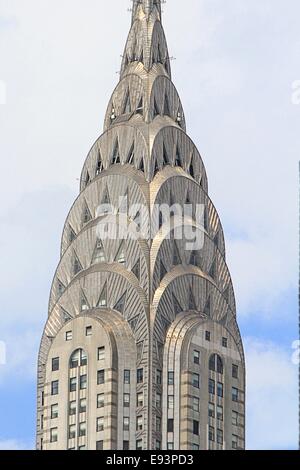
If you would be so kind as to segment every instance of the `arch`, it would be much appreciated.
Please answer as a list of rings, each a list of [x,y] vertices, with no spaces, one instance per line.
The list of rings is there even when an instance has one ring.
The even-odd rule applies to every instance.
[[[211,355],[209,359],[209,370],[223,375],[224,368],[223,363],[223,361],[220,355],[215,353]]]
[[[79,348],[78,347],[71,355],[69,361],[69,368],[72,369],[77,368],[75,367],[86,366],[88,362],[88,360],[87,354],[84,349]]]

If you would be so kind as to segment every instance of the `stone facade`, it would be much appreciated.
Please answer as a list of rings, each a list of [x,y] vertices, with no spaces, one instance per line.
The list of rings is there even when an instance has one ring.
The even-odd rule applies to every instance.
[[[80,193],[69,213],[63,231],[60,260],[50,293],[49,313],[41,343],[38,365],[37,449],[99,449],[243,449],[245,445],[245,368],[242,342],[237,324],[235,300],[231,278],[226,264],[224,237],[220,219],[208,195],[207,177],[201,156],[186,132],[184,112],[177,92],[172,82],[168,49],[161,21],[161,2],[153,0],[133,1],[132,24],[125,50],[119,82],[108,105],[103,133],[91,148],[82,171]],[[202,241],[201,248],[188,250],[189,237],[184,229],[181,237],[175,236],[180,228],[192,228]],[[162,204],[175,207],[168,222],[156,212]],[[110,234],[116,228],[127,236],[99,236],[99,226]],[[186,205],[192,208],[183,221],[175,210]],[[123,200],[129,210],[125,217],[120,207]],[[138,207],[144,207],[149,217],[143,218]],[[196,210],[198,206],[203,208],[201,223]],[[137,226],[144,235],[137,237]]]

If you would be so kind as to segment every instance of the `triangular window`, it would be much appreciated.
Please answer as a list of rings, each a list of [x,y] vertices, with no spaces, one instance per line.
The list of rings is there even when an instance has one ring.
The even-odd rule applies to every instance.
[[[97,305],[98,308],[103,308],[107,307],[107,285],[105,282],[105,284],[99,298]]]
[[[82,217],[83,224],[87,224],[92,218],[91,212],[90,211],[86,202],[85,201],[83,212],[83,219]]]
[[[177,245],[175,241],[173,243],[173,264],[174,266],[182,264],[182,262]]]
[[[88,171],[87,170],[85,181],[85,185],[87,186],[91,181],[90,176]]]
[[[64,322],[68,322],[68,321],[72,320],[72,316],[62,307],[61,308],[61,315]]]
[[[101,214],[108,214],[112,210],[110,202],[109,192],[107,186],[103,194],[100,207],[102,210],[101,209]],[[100,211],[99,214],[100,216]]]
[[[165,95],[164,108],[164,112],[162,113],[166,116],[172,117],[171,116],[170,110],[169,106],[169,103],[167,95]]]
[[[160,263],[160,281],[166,276],[167,272],[167,271],[162,261]]]
[[[126,160],[128,164],[132,164],[134,159],[134,142],[133,142],[129,152],[128,155],[127,160]]]
[[[118,301],[114,307],[114,310],[116,310],[120,312],[122,314],[124,313],[126,300],[126,291]]]
[[[83,270],[82,266],[76,254],[74,253],[73,270],[74,277],[76,275]]]
[[[140,260],[138,260],[138,261],[135,265],[132,270],[133,274],[135,275],[138,280],[140,280]]]
[[[192,251],[190,258],[190,260],[189,264],[194,266],[198,266],[198,261],[197,263],[198,259],[197,253],[196,251]]]
[[[189,172],[193,179],[195,176],[193,162],[191,162],[189,170]]]
[[[140,162],[139,170],[143,172],[144,172],[144,162],[143,157]]]
[[[129,90],[128,89],[126,96],[125,102],[124,105],[123,114],[130,114],[132,110],[131,111],[131,106]]]
[[[137,114],[143,115],[143,97],[141,97],[141,98],[136,111]]]
[[[197,308],[194,297],[193,293],[191,288],[190,287],[189,298],[189,310],[195,310],[196,312]]]
[[[216,261],[214,260],[209,271],[209,276],[214,279],[215,279],[216,275]]]
[[[88,303],[86,297],[82,291],[81,295],[80,304],[80,311],[83,312],[89,310],[90,308]]]
[[[175,166],[181,166],[181,158],[178,144],[176,147],[175,163]]]
[[[175,315],[176,315],[180,314],[183,310],[174,294],[173,295],[173,304]]]
[[[76,236],[76,234],[72,227],[69,224],[69,243],[71,243],[75,240]]]
[[[99,239],[98,239],[93,253],[91,265],[94,265],[106,261],[104,249],[102,241]]]
[[[204,223],[204,228],[207,232],[208,230],[208,216],[207,209],[205,206],[204,211],[204,220],[203,225]]]
[[[133,332],[135,332],[139,319],[140,316],[139,315],[135,317],[128,322]]]
[[[95,175],[98,176],[103,170],[103,166],[100,150],[99,148],[97,160],[96,169]]]
[[[124,248],[124,243],[123,241],[120,247],[116,256],[115,261],[119,263],[120,264],[125,265],[126,260]]]
[[[115,143],[113,154],[112,161],[113,164],[117,164],[121,163],[119,148],[118,138]]]
[[[209,297],[205,305],[204,309],[204,313],[208,316],[210,316],[211,308],[211,302],[210,297]]]
[[[58,295],[60,296],[64,293],[65,289],[65,287],[63,283],[58,279],[57,282],[57,287]]]
[[[154,174],[154,175],[158,173],[160,170],[158,163],[158,162],[157,158],[155,161]]]
[[[156,100],[154,97],[154,107],[153,118],[154,118],[159,115],[160,115],[160,113],[157,103],[156,104]]]
[[[168,155],[166,149],[165,145],[163,145],[163,162],[164,166],[168,165],[169,163]]]

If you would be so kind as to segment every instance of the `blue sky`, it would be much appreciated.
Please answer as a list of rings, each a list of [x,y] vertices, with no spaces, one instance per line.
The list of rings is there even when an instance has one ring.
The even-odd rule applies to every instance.
[[[177,58],[172,63],[174,81],[183,101],[189,133],[201,152],[208,173],[210,194],[219,212],[224,226],[228,260],[236,290],[239,322],[245,343],[248,376],[247,447],[253,449],[296,449],[298,429],[297,367],[292,362],[292,342],[297,339],[298,215],[298,178],[300,106],[292,102],[292,86],[300,77],[300,39],[298,23],[300,7],[298,0],[171,0],[164,8],[164,22],[171,56]],[[116,82],[122,53],[130,23],[129,0],[77,0],[0,0],[0,101],[6,88],[6,102],[0,105],[0,168],[1,176],[0,219],[0,248],[1,252],[0,295],[2,305],[0,317],[0,341],[5,342],[7,350],[7,364],[0,366],[0,448],[32,448],[34,444],[35,418],[35,374],[38,345],[46,317],[50,285],[59,257],[60,238],[65,217],[78,191],[78,180],[85,157],[91,145],[101,133],[105,109]]]

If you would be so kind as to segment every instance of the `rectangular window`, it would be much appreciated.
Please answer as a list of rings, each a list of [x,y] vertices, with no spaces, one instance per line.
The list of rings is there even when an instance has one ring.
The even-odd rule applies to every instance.
[[[55,404],[51,405],[51,419],[55,419],[58,418],[58,404]]]
[[[157,416],[156,417],[156,432],[160,433],[162,428],[161,424],[162,424],[161,418]]]
[[[69,405],[69,415],[71,416],[76,414],[76,409],[77,409],[76,405],[76,401],[71,401]]]
[[[238,379],[238,366],[234,364],[232,366],[232,377],[236,379]]]
[[[219,421],[223,421],[223,407],[221,406],[217,406],[217,418]]]
[[[137,407],[143,407],[144,405],[144,394],[142,393],[138,393],[137,396]]]
[[[223,445],[223,430],[219,429],[217,429],[217,444],[224,446]]]
[[[234,426],[238,426],[238,412],[234,411],[232,411],[232,425]]]
[[[86,336],[89,337],[87,336],[92,336],[92,326],[88,326],[87,328],[86,326]]]
[[[105,358],[105,347],[99,347],[98,350],[98,361],[106,359]]]
[[[193,444],[192,448],[193,446],[193,451],[199,451],[199,445],[197,444]]]
[[[67,331],[65,335],[66,341],[71,341],[72,339],[72,331]]]
[[[238,436],[236,435],[232,435],[232,449],[238,449]]]
[[[136,443],[136,450],[143,450],[143,441],[141,440],[137,440]]]
[[[193,411],[198,412],[200,411],[200,401],[198,397],[193,397],[192,405],[193,407]]]
[[[58,428],[51,428],[50,431],[50,442],[53,443],[57,442],[58,440]]]
[[[194,373],[192,376],[192,383],[193,387],[198,388],[199,390],[200,386],[200,378],[199,374]]]
[[[222,346],[225,348],[227,348],[228,344],[228,339],[224,337],[222,339]]]
[[[156,381],[157,385],[161,385],[162,383],[162,372],[161,370],[157,370],[156,373]]]
[[[97,373],[97,384],[100,385],[104,384],[105,382],[105,371],[103,370],[99,370]]]
[[[168,442],[167,445],[167,450],[174,450],[174,443],[172,442]]]
[[[157,440],[156,441],[156,450],[161,450],[161,441]]]
[[[86,436],[86,422],[83,422],[79,424],[79,437],[83,437]]]
[[[195,364],[199,365],[200,363],[200,352],[196,350],[194,350],[193,354],[193,358],[194,364]]]
[[[129,431],[130,427],[130,418],[128,417],[124,417],[123,420],[123,430],[125,431]]]
[[[168,385],[174,385],[174,372],[172,371],[170,372],[168,372]]]
[[[173,395],[169,395],[168,398],[168,409],[174,409],[174,397]]]
[[[237,402],[238,402],[239,396],[239,392],[237,388],[233,387],[232,388],[232,401]]]
[[[123,441],[123,450],[129,450],[130,445],[129,447],[129,441]]]
[[[124,370],[124,384],[130,384],[130,370]]]
[[[69,439],[74,439],[76,436],[76,425],[73,424],[69,426]]]
[[[40,427],[42,431],[44,427],[44,415],[41,415],[40,422]]]
[[[41,406],[44,406],[44,393],[42,390],[41,395]]]
[[[98,417],[96,421],[96,432],[102,432],[104,429],[104,417]]]
[[[199,434],[199,422],[197,420],[193,420],[193,434],[198,436]]]
[[[173,433],[174,431],[174,419],[168,419],[167,424],[167,432],[169,433]]]
[[[161,394],[160,393],[156,393],[156,407],[160,409],[161,407],[162,402],[161,398]]]
[[[208,408],[208,414],[210,418],[215,418],[215,407],[214,403],[211,403],[210,401]]]
[[[214,428],[215,427],[209,426],[209,441],[214,442],[215,440],[215,432]]]
[[[217,388],[217,396],[222,398],[223,396],[223,384],[219,382],[218,381]]]
[[[139,416],[137,417],[136,426],[136,430],[138,431],[142,431],[143,429],[143,416]]]
[[[58,380],[56,381],[52,381],[51,384],[51,394],[52,396],[57,395],[58,395],[59,391],[59,382]]]
[[[209,394],[214,395],[215,393],[215,381],[211,379],[209,379]]]
[[[128,408],[129,406],[130,408],[130,394],[124,394],[123,397],[123,406]]]
[[[103,440],[99,441],[97,441],[96,444],[96,450],[102,451],[103,449]]]
[[[59,369],[59,358],[57,357],[55,358],[53,358],[52,361],[52,371],[55,372],[53,371],[58,371]]]
[[[206,341],[210,341],[211,339],[211,333],[208,331],[205,332],[205,337]]]
[[[105,397],[104,393],[102,393],[97,395],[97,408],[103,408],[105,405]]]
[[[138,384],[143,383],[144,379],[143,370],[142,368],[140,369],[138,369],[137,372],[137,382]]]
[[[85,413],[87,409],[87,402],[86,398],[82,398],[80,401],[79,408],[79,412],[81,413]]]
[[[87,375],[84,375],[80,376],[80,390],[83,390],[87,388]]]
[[[72,392],[76,391],[77,387],[77,380],[75,376],[74,378],[70,378],[69,387],[69,391]]]

